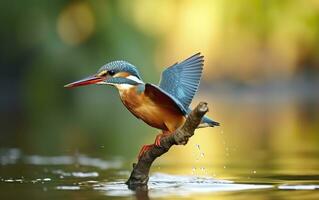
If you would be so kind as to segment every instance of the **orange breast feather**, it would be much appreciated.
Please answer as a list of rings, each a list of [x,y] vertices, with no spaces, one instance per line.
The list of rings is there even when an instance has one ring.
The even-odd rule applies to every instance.
[[[173,132],[174,131],[185,122],[185,118],[179,109],[167,99],[163,98],[162,94],[157,94],[146,90],[142,93],[138,93],[136,86],[121,92],[121,99],[123,103],[128,109],[131,112],[138,118],[139,118],[149,125],[153,127],[167,131]]]

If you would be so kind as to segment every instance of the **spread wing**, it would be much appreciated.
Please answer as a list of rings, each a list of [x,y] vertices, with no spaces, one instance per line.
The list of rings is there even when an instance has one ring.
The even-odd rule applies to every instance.
[[[144,93],[149,97],[155,102],[159,102],[160,103],[166,107],[168,107],[172,106],[172,108],[177,108],[183,115],[187,115],[188,112],[187,111],[184,107],[176,98],[169,94],[158,86],[152,84],[146,83],[145,85],[145,89]]]
[[[163,71],[159,85],[160,88],[172,96],[176,99],[183,105],[184,109],[188,108],[197,90],[199,85],[203,67],[204,57],[198,53],[177,64],[175,64]]]

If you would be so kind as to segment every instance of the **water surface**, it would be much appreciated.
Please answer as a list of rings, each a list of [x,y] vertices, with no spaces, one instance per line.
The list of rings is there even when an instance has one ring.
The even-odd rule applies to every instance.
[[[255,167],[251,172],[247,172],[243,167],[248,168],[252,166],[242,160],[231,164],[239,167],[231,167],[226,175],[211,175],[210,171],[217,170],[226,166],[206,165],[202,168],[197,168],[191,165],[180,166],[176,169],[176,164],[163,161],[156,162],[152,169],[148,191],[132,191],[124,184],[130,173],[129,163],[123,159],[119,158],[104,159],[81,154],[73,155],[44,156],[38,155],[28,155],[17,149],[1,149],[0,193],[3,199],[19,199],[23,198],[44,199],[68,199],[72,198],[81,199],[199,199],[244,199],[248,198],[255,199],[319,199],[319,170],[306,171],[301,168],[298,172],[293,166],[284,173],[274,169]],[[305,162],[310,162],[319,169],[318,154],[305,154],[303,156]],[[294,155],[286,160],[293,159]]]

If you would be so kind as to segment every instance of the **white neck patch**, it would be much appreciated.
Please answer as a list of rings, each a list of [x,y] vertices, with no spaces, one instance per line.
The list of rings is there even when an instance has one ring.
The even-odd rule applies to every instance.
[[[140,80],[140,79],[133,75],[130,75],[126,77],[126,78],[134,81],[138,83],[144,83],[144,82]]]
[[[109,83],[102,81],[95,84],[102,84],[111,85],[115,86],[119,91],[121,95],[123,92],[132,88],[136,86],[135,85],[125,84],[125,83],[123,84]],[[140,79],[133,75],[130,75],[124,78],[129,79],[136,82],[141,84],[144,83],[144,82],[140,80]]]
[[[122,91],[130,89],[136,86],[128,84],[115,84],[115,87],[118,88],[119,91]]]

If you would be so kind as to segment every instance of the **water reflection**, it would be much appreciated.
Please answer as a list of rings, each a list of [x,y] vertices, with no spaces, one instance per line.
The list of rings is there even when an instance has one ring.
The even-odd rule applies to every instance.
[[[291,166],[288,165],[284,173],[280,173],[267,168],[259,168],[257,172],[251,171],[251,178],[247,179],[242,169],[239,164],[247,165],[244,163],[237,163],[238,168],[234,167],[229,171],[236,177],[226,179],[209,177],[208,175],[192,175],[190,172],[183,175],[178,175],[183,167],[177,168],[169,163],[161,162],[163,167],[159,168],[155,165],[151,174],[148,187],[136,188],[135,191],[129,189],[125,183],[129,173],[128,163],[123,162],[119,163],[119,158],[106,160],[85,155],[80,155],[81,159],[92,161],[90,165],[86,162],[69,162],[76,160],[73,156],[66,155],[60,156],[49,156],[27,155],[17,149],[2,149],[0,158],[1,162],[0,173],[0,192],[6,197],[13,197],[10,199],[17,199],[22,197],[13,190],[8,189],[13,186],[24,193],[29,193],[31,188],[33,192],[37,193],[41,191],[47,193],[49,199],[58,197],[62,199],[72,194],[77,196],[77,192],[86,193],[91,199],[95,197],[99,199],[105,195],[109,199],[130,199],[133,197],[144,200],[161,198],[170,199],[186,199],[190,198],[211,199],[212,197],[223,199],[238,199],[251,197],[255,199],[261,199],[265,195],[269,196],[286,197],[282,192],[297,191],[314,199],[319,189],[319,180],[318,173],[318,169],[311,174],[300,168],[295,175],[289,174]],[[318,164],[317,154],[308,155],[308,160]],[[100,165],[94,164],[97,159],[99,163],[108,163],[109,168],[105,168],[106,165]],[[206,168],[213,168],[207,164]],[[36,162],[29,162],[35,160],[30,158],[35,158]],[[248,165],[244,168],[249,168]]]
[[[106,145],[110,143],[118,145],[123,149],[122,143],[129,143],[136,145],[136,154],[141,143],[153,141],[153,135],[149,134],[143,139],[143,135],[135,135],[131,143],[127,139],[103,144],[85,154],[77,153],[60,153],[53,151],[55,155],[42,155],[25,153],[19,148],[0,149],[0,193],[11,199],[21,199],[21,194],[9,189],[14,187],[26,194],[36,194],[40,191],[55,197],[75,196],[85,193],[89,198],[129,199],[133,197],[137,199],[212,199],[265,199],[269,198],[286,199],[291,196],[296,199],[306,194],[309,199],[316,199],[319,188],[319,162],[318,158],[319,152],[318,134],[319,104],[311,96],[300,102],[297,95],[286,94],[276,95],[269,99],[268,92],[250,89],[239,92],[246,94],[242,96],[231,90],[225,90],[217,95],[213,95],[200,93],[198,99],[203,99],[213,103],[211,109],[214,117],[222,122],[223,126],[219,128],[198,130],[195,135],[185,147],[175,147],[155,162],[152,171],[148,188],[139,188],[132,192],[124,183],[129,176],[131,163],[135,160],[135,152],[132,151],[133,147],[126,147],[134,156],[124,154],[121,158],[109,156],[114,154]],[[105,159],[104,154],[108,155],[110,159]],[[134,126],[138,126],[134,118]],[[68,147],[67,142],[73,140],[65,140]],[[122,155],[121,152],[114,155]],[[102,154],[97,156],[96,152]]]

